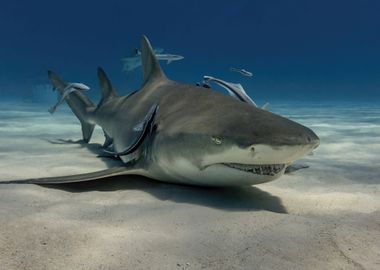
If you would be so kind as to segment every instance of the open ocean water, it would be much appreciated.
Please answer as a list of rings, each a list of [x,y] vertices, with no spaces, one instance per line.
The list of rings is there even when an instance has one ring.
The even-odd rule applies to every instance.
[[[79,174],[97,171],[120,165],[120,161],[100,157],[105,136],[98,126],[89,144],[78,142],[82,137],[80,124],[66,104],[60,105],[52,116],[47,110],[59,100],[47,77],[47,71],[52,70],[68,81],[84,83],[91,88],[86,93],[96,104],[101,97],[95,68],[102,66],[119,94],[124,95],[140,88],[142,81],[139,50],[142,34],[147,36],[160,60],[161,67],[169,79],[194,85],[208,75],[243,86],[248,95],[260,106],[269,103],[268,110],[297,122],[313,130],[320,137],[320,146],[294,164],[302,168],[269,183],[239,188],[213,188],[173,185],[135,176],[115,177],[99,181],[59,185],[0,185],[0,269],[283,269],[380,269],[380,1],[341,1],[256,1],[248,0],[226,1],[197,0],[191,1],[166,0],[158,1],[55,1],[38,0],[34,1],[0,1],[0,181]],[[229,94],[217,85],[211,84],[219,92]]]

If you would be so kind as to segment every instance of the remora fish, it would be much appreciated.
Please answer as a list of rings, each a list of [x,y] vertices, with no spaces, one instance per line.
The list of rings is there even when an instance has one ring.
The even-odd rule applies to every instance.
[[[236,100],[210,89],[201,89],[195,86],[180,83],[167,79],[161,69],[147,38],[143,36],[141,45],[143,73],[143,84],[141,89],[132,95],[121,97],[117,95],[102,69],[97,70],[102,91],[102,99],[97,106],[82,93],[74,90],[65,100],[81,122],[84,141],[88,142],[96,124],[102,127],[108,140],[112,140],[115,155],[119,155],[124,164],[123,166],[85,174],[56,177],[10,181],[1,183],[21,183],[52,184],[93,180],[118,175],[136,174],[167,182],[219,186],[237,186],[257,184],[273,180],[283,175],[288,164],[306,155],[319,145],[319,139],[313,131],[293,121]],[[49,76],[55,87],[61,92],[68,85],[51,71]]]
[[[62,92],[61,98],[60,99],[54,106],[50,107],[48,111],[52,114],[56,111],[57,107],[62,104],[69,94],[73,92],[74,91],[86,91],[90,89],[89,87],[82,83],[69,83]]]
[[[230,95],[231,96],[241,101],[249,103],[256,107],[257,107],[256,103],[251,99],[245,91],[241,84],[237,83],[226,82],[226,81],[206,75],[203,78],[204,83],[214,82],[215,83],[227,90]]]
[[[229,69],[231,70],[229,71],[237,72],[244,76],[248,77],[252,77],[253,75],[252,73],[244,69],[234,68],[233,67]]]
[[[128,72],[140,66],[141,64],[141,53],[137,48],[135,51],[135,55],[131,56],[132,57],[123,58],[122,60],[124,63],[124,70]],[[157,60],[160,60],[167,61],[167,64],[169,64],[173,61],[176,61],[184,59],[184,57],[180,55],[178,55],[163,53],[163,49],[155,49],[154,52]]]

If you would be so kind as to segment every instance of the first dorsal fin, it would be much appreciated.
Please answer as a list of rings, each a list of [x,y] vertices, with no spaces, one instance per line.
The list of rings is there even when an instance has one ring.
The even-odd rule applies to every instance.
[[[147,83],[148,81],[158,79],[164,79],[166,78],[163,72],[162,71],[157,59],[148,39],[145,35],[143,35],[141,43],[141,57],[143,73],[143,85]]]
[[[100,85],[102,94],[102,100],[105,100],[111,97],[113,97],[118,96],[113,88],[111,83],[103,69],[100,67],[99,66],[97,72]]]

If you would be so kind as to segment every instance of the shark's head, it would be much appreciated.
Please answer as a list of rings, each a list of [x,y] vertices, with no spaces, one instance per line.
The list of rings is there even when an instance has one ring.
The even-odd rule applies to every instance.
[[[155,119],[154,132],[151,137],[148,157],[150,174],[156,179],[191,184],[225,186],[257,184],[273,180],[283,175],[286,168],[289,164],[309,153],[319,145],[319,139],[313,131],[306,127],[293,121],[224,95],[213,90],[169,81],[163,73],[147,38],[143,36],[142,45],[142,60],[144,83],[140,95],[145,96],[139,100],[159,100],[159,109]]]
[[[301,158],[309,153],[319,145],[319,139],[315,133],[307,127],[285,118],[228,97],[207,89],[197,90],[185,89],[189,92],[194,91],[193,97],[188,96],[191,100],[182,111],[175,111],[177,106],[172,107],[173,111],[162,112],[157,119],[157,129],[154,141],[154,162],[164,169],[162,176],[166,180],[173,178],[176,182],[179,178],[185,183],[207,185],[227,186],[256,184],[271,181],[283,175],[286,167],[294,161]],[[179,108],[184,108],[180,95],[176,97]],[[173,86],[173,91],[181,91],[181,85]],[[167,102],[176,102],[169,98]]]

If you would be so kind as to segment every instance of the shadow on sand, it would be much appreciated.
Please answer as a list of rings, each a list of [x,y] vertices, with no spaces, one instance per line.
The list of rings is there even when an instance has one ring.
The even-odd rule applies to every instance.
[[[160,200],[169,200],[178,203],[184,203],[195,204],[230,211],[266,210],[278,213],[288,213],[279,198],[261,190],[255,187],[226,187],[222,188],[189,186],[185,185],[172,184],[168,184],[156,181],[146,177],[129,175],[131,176],[120,176],[99,180],[83,182],[54,185],[40,185],[44,187],[62,190],[67,192],[78,193],[94,191],[107,192],[122,190],[140,190],[148,193]]]
[[[52,144],[61,145],[76,145],[81,148],[85,148],[91,152],[103,161],[108,168],[109,168],[122,165],[122,164],[121,160],[110,156],[107,157],[106,153],[103,151],[103,147],[101,144],[95,143],[87,143],[82,140],[60,139],[51,140],[49,139],[43,139],[46,141]]]
[[[40,185],[44,187],[62,190],[75,193],[95,191],[110,192],[120,190],[140,190],[148,193],[160,200],[168,200],[179,203],[184,203],[195,204],[230,211],[266,210],[278,213],[288,213],[279,198],[252,186],[246,187],[226,187],[222,188],[208,187],[202,187],[174,184],[168,184],[153,180],[145,177],[128,175],[130,176],[118,176],[99,180],[65,184],[53,185]],[[91,143],[87,144],[80,140],[68,140],[60,139],[55,141],[49,140],[47,141],[53,144],[77,144],[81,147],[85,147],[96,155],[102,155],[102,145]],[[118,165],[119,167],[122,162],[106,158],[101,158],[109,168]]]

